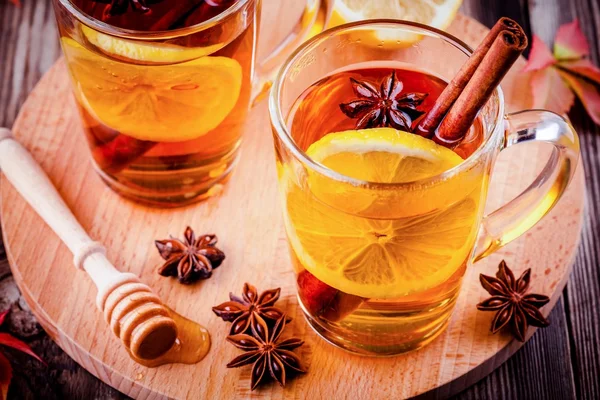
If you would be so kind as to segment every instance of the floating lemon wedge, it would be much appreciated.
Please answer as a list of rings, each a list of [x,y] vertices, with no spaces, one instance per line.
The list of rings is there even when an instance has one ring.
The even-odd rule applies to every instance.
[[[212,54],[223,46],[221,44],[217,44],[205,47],[185,47],[160,43],[147,43],[129,40],[108,35],[94,30],[84,25],[81,28],[83,34],[88,41],[104,53],[113,57],[127,61],[170,64],[187,61]]]
[[[378,189],[357,188],[348,195],[349,186],[324,176],[316,177],[316,173],[309,173],[307,187],[302,188],[294,183],[290,169],[282,174],[287,210],[286,227],[293,250],[305,268],[323,282],[343,292],[366,298],[391,299],[431,288],[444,282],[465,264],[475,240],[478,214],[477,193],[463,191],[455,202],[444,199],[436,200],[436,207],[427,209],[417,203],[428,203],[426,191],[411,190],[406,193],[401,189],[392,190],[390,196]],[[418,136],[388,128],[332,133],[310,146],[307,153],[312,159],[349,177],[385,183],[409,182],[437,174],[459,164],[463,160],[450,150]],[[353,208],[361,209],[369,202],[375,203],[370,219],[343,211]],[[408,207],[402,218],[386,218],[389,207]],[[450,185],[443,190],[454,191],[456,186]]]
[[[464,160],[450,149],[438,145],[433,141],[414,134],[389,128],[374,128],[376,129],[353,130],[329,134],[311,145],[307,151],[308,155],[314,160],[341,174],[360,180],[382,183],[397,183],[414,181],[438,174],[455,166]]]
[[[329,24],[330,28],[341,24],[368,19],[390,18],[399,19],[422,23],[442,30],[447,28],[454,18],[463,0],[337,0]],[[397,44],[407,46],[421,39],[419,35],[395,30],[380,30],[375,34],[377,43],[384,41],[393,41]]]
[[[173,65],[136,65],[108,59],[89,50],[70,38],[62,38],[62,44],[74,83],[76,95],[80,103],[100,122],[126,135],[142,140],[162,142],[176,142],[198,138],[217,127],[233,109],[240,95],[242,83],[242,67],[235,59],[208,56]],[[147,60],[172,60],[171,56],[163,58],[160,52],[148,53],[148,48],[140,47],[127,50],[128,55],[136,54]],[[115,51],[121,51],[117,45]]]

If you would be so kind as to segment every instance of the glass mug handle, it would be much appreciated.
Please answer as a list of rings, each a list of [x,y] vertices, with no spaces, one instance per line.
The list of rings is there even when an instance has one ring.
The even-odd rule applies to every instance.
[[[254,76],[252,100],[254,104],[261,100],[271,87],[272,81],[279,67],[292,52],[303,42],[323,30],[329,19],[333,6],[334,0],[258,0],[258,17],[259,21],[258,30],[257,66]]]
[[[526,142],[534,141],[550,143],[554,146],[553,152],[545,166],[533,183],[518,196],[510,202],[483,218],[480,234],[474,255],[474,263],[494,252],[527,231],[544,217],[560,199],[574,174],[579,155],[579,143],[577,135],[572,126],[562,117],[552,112],[543,110],[527,110],[507,115],[506,120],[505,140],[502,149]]]

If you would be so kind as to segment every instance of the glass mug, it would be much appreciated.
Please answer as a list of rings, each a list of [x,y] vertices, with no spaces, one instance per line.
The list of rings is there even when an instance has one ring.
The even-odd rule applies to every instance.
[[[279,67],[289,55],[295,49],[307,39],[322,31],[327,24],[333,8],[334,0],[307,0],[303,1],[291,0],[261,0],[260,30],[258,43],[257,56],[259,72],[258,77],[269,89],[272,80]],[[282,23],[282,16],[285,16],[285,21],[292,21],[292,23]]]
[[[283,16],[295,22],[269,36],[265,31],[265,46],[274,50],[255,65],[260,0],[186,0],[179,2],[154,2],[152,12],[144,15],[131,11],[115,16],[107,13],[107,3],[84,0],[53,0],[63,50],[71,77],[77,105],[83,120],[83,126],[92,155],[94,167],[105,182],[118,193],[141,203],[160,206],[178,206],[201,200],[219,192],[234,166],[257,80],[264,84],[275,69],[275,61],[292,50],[290,46],[323,27],[329,5],[326,0],[310,0]],[[286,10],[272,10],[273,0],[265,0],[268,8],[264,14],[268,23]],[[134,30],[152,26],[152,31]],[[278,47],[274,40],[282,40]]]
[[[483,139],[470,156],[455,166],[436,175],[402,183],[372,182],[341,174],[307,155],[316,139],[310,131],[335,118],[336,107],[302,105],[310,95],[305,91],[317,82],[336,82],[336,75],[344,71],[385,66],[411,68],[450,81],[473,50],[447,33],[415,23],[390,20],[377,20],[348,24],[326,31],[307,42],[286,61],[275,80],[269,101],[285,226],[297,282],[299,302],[307,320],[314,330],[330,343],[353,352],[370,355],[393,355],[422,347],[439,335],[447,325],[456,301],[466,268],[521,235],[535,224],[556,204],[570,181],[578,161],[579,147],[576,131],[563,118],[549,111],[531,110],[505,115],[502,90],[497,89],[478,117]],[[546,166],[535,180],[522,194],[490,215],[483,216],[492,167],[501,150],[531,140],[553,144],[553,152]],[[318,125],[297,125],[295,117],[301,112],[317,108],[323,116]],[[339,89],[334,85],[320,91],[324,102]],[[421,37],[409,47],[395,38]]]

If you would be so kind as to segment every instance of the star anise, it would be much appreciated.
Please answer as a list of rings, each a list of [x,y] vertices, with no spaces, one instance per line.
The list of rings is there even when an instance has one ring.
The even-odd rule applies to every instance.
[[[296,354],[290,351],[301,346],[304,342],[296,337],[278,341],[286,325],[286,315],[282,314],[276,321],[272,329],[269,328],[265,320],[257,315],[253,320],[251,326],[252,336],[246,334],[228,335],[227,340],[244,352],[227,364],[227,368],[235,368],[253,363],[251,378],[251,390],[255,389],[262,381],[267,380],[269,376],[278,382],[281,386],[285,386],[286,380],[290,373],[302,373],[306,372]]]
[[[495,333],[504,327],[509,327],[514,337],[523,343],[529,325],[540,327],[549,326],[549,322],[538,309],[549,302],[548,296],[537,294],[526,294],[530,281],[531,269],[527,269],[517,280],[503,259],[500,265],[495,277],[480,274],[480,281],[485,290],[493,296],[478,304],[477,308],[482,311],[496,311],[497,313],[492,322],[491,331]]]
[[[162,258],[166,260],[164,264],[159,268],[158,273],[163,276],[177,276],[180,282],[184,284],[188,284],[200,279],[208,279],[212,274],[212,270],[220,265],[226,256],[220,249],[216,248],[217,238],[215,234],[205,235],[196,238],[194,231],[188,226],[185,231],[184,236],[184,241],[174,238],[166,240],[156,240],[155,244]]]
[[[148,3],[149,4],[157,3],[163,0],[94,0],[98,3],[109,4],[109,5],[105,11],[108,15],[113,16],[124,14],[128,9],[131,5],[132,10],[138,12],[142,13],[146,13],[150,11],[150,7],[148,7]]]
[[[424,113],[416,108],[426,99],[427,93],[402,93],[403,83],[397,78],[395,70],[389,75],[383,79],[378,90],[375,85],[367,81],[360,81],[350,77],[353,91],[359,98],[348,103],[339,104],[341,111],[347,116],[353,119],[358,119],[355,129],[360,129],[380,127],[392,127],[399,130],[412,131],[412,122]]]
[[[225,321],[233,321],[230,331],[230,335],[234,335],[247,332],[257,316],[272,322],[280,318],[283,313],[280,309],[274,306],[280,295],[280,288],[272,289],[266,291],[258,295],[257,289],[249,283],[245,283],[243,289],[242,298],[230,293],[230,300],[212,308],[213,312]],[[288,318],[288,322],[292,319]]]

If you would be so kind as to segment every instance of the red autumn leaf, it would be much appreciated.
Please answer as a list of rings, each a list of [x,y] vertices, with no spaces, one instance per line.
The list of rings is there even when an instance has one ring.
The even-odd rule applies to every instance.
[[[33,352],[33,350],[27,344],[16,338],[7,333],[0,332],[0,346],[4,345],[15,349],[30,355],[41,362],[45,364],[43,360]],[[7,311],[0,313],[0,326],[2,325],[9,311],[8,309]]]
[[[600,125],[600,89],[592,84],[583,79],[580,79],[570,73],[563,71],[559,71],[561,76],[573,90],[581,101],[589,115],[595,123]]]
[[[555,37],[554,50],[554,55],[557,60],[570,60],[581,59],[589,54],[589,45],[585,36],[582,32],[579,25],[579,22],[576,18],[573,22],[566,24],[560,26]]]
[[[7,333],[0,332],[0,345],[8,346],[25,353],[35,358],[41,362],[44,363],[42,359],[34,353],[32,349],[25,343]]]
[[[531,85],[533,93],[533,108],[541,108],[549,110],[562,115],[570,109],[574,102],[574,96],[569,87],[562,79],[557,69],[553,68],[547,68],[533,72],[531,80]]]
[[[535,108],[545,108],[560,114],[566,113],[573,106],[575,94],[579,98],[593,121],[600,125],[600,69],[592,64],[586,57],[589,53],[589,45],[579,26],[579,22],[576,20],[571,23],[563,25],[558,30],[555,40],[553,54],[540,38],[534,35],[529,59],[524,71],[532,73],[530,82]]]
[[[579,75],[588,79],[600,85],[600,69],[594,65],[587,59],[580,59],[582,60],[570,61],[562,61],[556,65],[561,69],[565,69],[572,73]]]
[[[12,368],[8,359],[0,352],[0,398],[3,400],[7,399],[8,390],[10,382],[12,378]]]
[[[529,59],[524,71],[527,72],[537,71],[548,67],[556,63],[556,60],[553,56],[551,52],[544,42],[537,36],[533,34],[533,37]]]
[[[0,395],[2,400],[6,400],[11,379],[12,379],[12,368],[7,358],[0,351]],[[7,333],[0,332],[0,347],[2,345],[14,348],[31,356],[43,363],[45,365],[44,361],[34,353],[30,347],[25,343]],[[8,309],[7,311],[0,313],[0,326],[3,324],[9,311]]]

